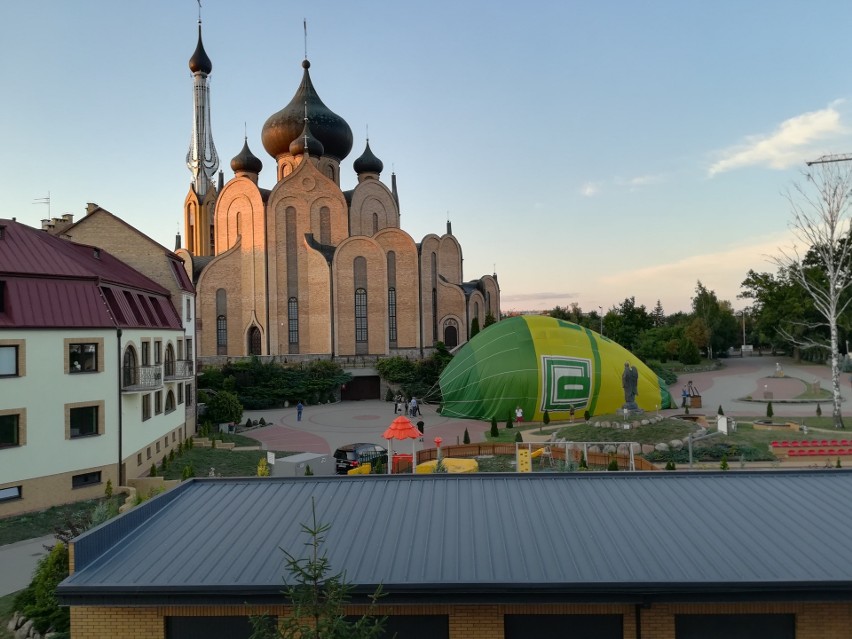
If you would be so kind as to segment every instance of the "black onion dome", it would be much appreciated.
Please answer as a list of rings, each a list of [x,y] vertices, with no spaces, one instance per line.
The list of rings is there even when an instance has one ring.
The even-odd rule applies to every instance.
[[[202,72],[209,75],[212,70],[212,63],[203,46],[201,34],[201,26],[199,23],[198,31],[199,31],[197,47],[189,61],[189,68],[193,73]]]
[[[302,82],[288,105],[268,118],[262,129],[262,143],[267,152],[275,158],[289,151],[290,144],[302,133],[305,117],[309,118],[312,134],[323,144],[325,154],[341,161],[347,157],[353,146],[353,134],[345,120],[330,110],[318,96],[310,78],[309,71],[310,63],[305,59],[302,64],[304,70]]]
[[[310,156],[317,157],[321,157],[324,153],[324,145],[313,135],[308,122],[305,122],[302,131],[299,136],[290,143],[289,148],[290,154],[294,156],[303,154],[307,151]]]
[[[368,173],[381,173],[383,169],[383,162],[373,154],[370,148],[369,141],[367,141],[365,150],[360,157],[355,160],[353,164],[354,169],[357,174]]]
[[[249,148],[246,140],[242,149],[230,162],[230,166],[234,172],[246,172],[259,174],[263,166],[261,160],[252,153]]]

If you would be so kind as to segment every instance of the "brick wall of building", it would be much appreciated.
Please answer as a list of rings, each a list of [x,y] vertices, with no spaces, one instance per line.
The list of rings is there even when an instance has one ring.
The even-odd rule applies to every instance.
[[[641,636],[654,639],[675,639],[675,614],[796,614],[796,639],[811,639],[846,636],[852,620],[852,603],[755,603],[751,604],[657,604],[641,609]],[[450,639],[503,639],[503,616],[509,614],[623,614],[623,635],[625,639],[636,637],[635,610],[632,605],[598,604],[531,604],[527,605],[487,604],[468,605],[432,604],[428,605],[398,605],[378,606],[374,612],[379,615],[448,615]],[[203,606],[195,607],[164,606],[149,608],[72,607],[72,639],[97,639],[107,636],[117,639],[164,639],[165,617],[170,616],[249,616],[255,614],[283,615],[288,613],[286,606]],[[367,606],[349,606],[347,614],[359,615],[367,612]]]

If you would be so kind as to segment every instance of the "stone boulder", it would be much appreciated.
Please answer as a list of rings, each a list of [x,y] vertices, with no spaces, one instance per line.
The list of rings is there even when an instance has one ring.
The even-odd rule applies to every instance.
[[[654,450],[656,451],[663,452],[667,452],[671,449],[669,449],[669,445],[665,443],[659,443],[654,446]]]
[[[683,441],[678,439],[676,439],[669,442],[669,445],[672,450],[681,450],[683,447]]]
[[[26,639],[30,633],[34,622],[32,620],[28,620],[15,631],[15,639]]]

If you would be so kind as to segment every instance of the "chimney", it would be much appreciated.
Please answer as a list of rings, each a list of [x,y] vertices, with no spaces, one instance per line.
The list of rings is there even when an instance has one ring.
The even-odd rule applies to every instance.
[[[86,211],[86,215],[90,214],[94,212],[100,208],[96,203],[90,203],[92,202],[88,203],[87,202]]]

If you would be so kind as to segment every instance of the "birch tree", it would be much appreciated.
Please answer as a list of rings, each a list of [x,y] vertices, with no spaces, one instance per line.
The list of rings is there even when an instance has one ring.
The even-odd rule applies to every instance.
[[[818,324],[829,329],[829,345],[810,337],[786,336],[789,340],[803,348],[828,348],[830,353],[833,406],[833,419],[835,428],[845,428],[841,414],[840,375],[838,320],[848,307],[852,298],[849,294],[852,281],[849,262],[852,255],[852,243],[849,236],[852,211],[852,162],[831,162],[812,165],[804,174],[804,181],[795,184],[786,196],[791,208],[792,219],[788,225],[797,241],[804,246],[805,253],[801,254],[797,246],[787,250],[782,249],[774,261],[781,268],[786,269],[791,279],[799,283],[811,299],[821,319]]]

